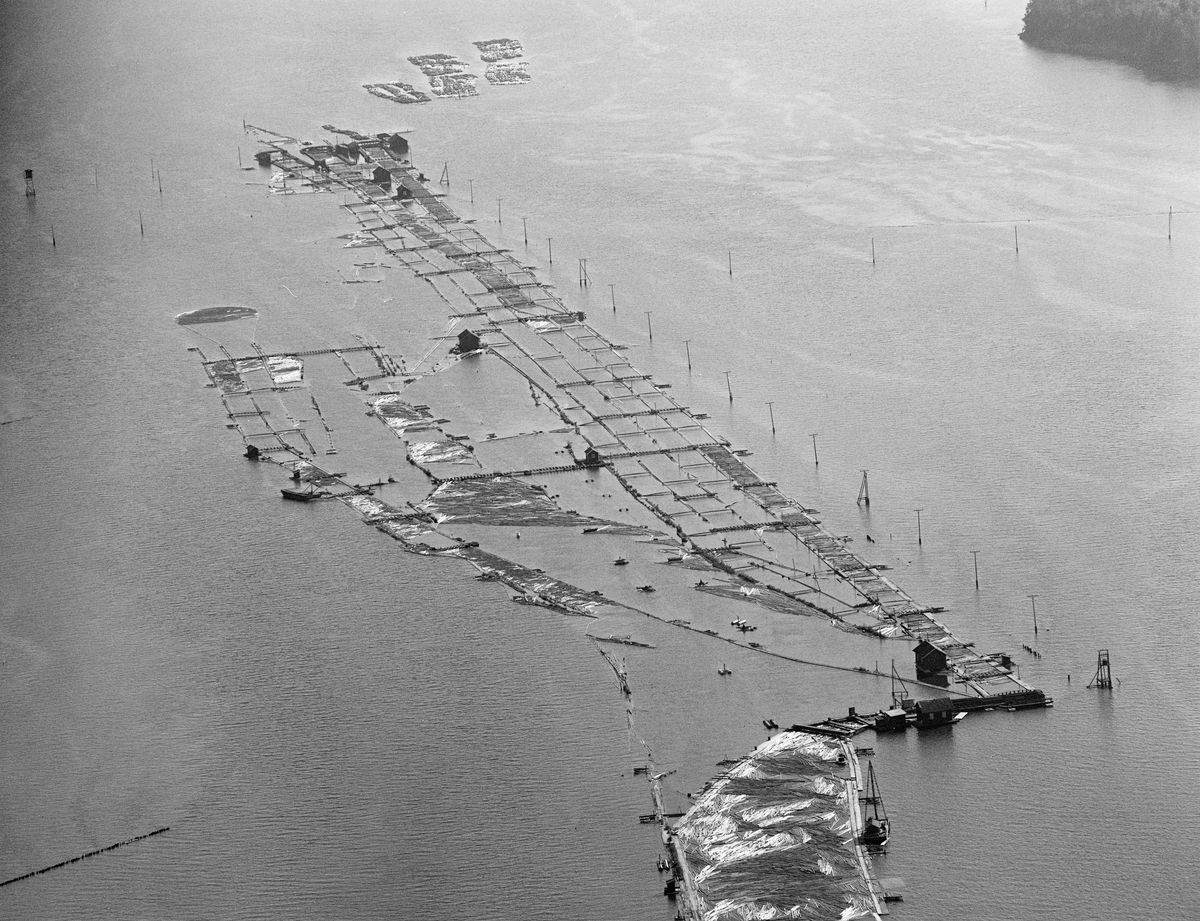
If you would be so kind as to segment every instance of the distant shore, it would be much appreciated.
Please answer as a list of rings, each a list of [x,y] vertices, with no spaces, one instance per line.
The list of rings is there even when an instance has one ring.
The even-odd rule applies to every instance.
[[[1187,80],[1200,78],[1200,5],[1192,0],[1167,0],[1161,3],[1139,0],[1029,0],[1020,39],[1035,47],[1121,61],[1139,68],[1158,79]]]

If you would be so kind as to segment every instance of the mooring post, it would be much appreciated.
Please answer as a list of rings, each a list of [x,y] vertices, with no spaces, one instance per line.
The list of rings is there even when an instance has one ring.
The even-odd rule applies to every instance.
[[[1019,254],[1019,243],[1017,227],[1014,224],[1014,245],[1015,253]]]
[[[921,546],[923,542],[922,538],[921,521],[921,513],[924,509],[915,509],[917,518],[918,534],[918,545]]]
[[[474,201],[473,196],[473,179],[468,179],[469,187],[470,202],[472,205]]]
[[[616,313],[615,292],[615,286],[614,282],[609,284],[610,290],[610,294],[612,301],[612,308],[614,313]]]
[[[687,356],[687,365],[689,372],[692,370],[692,366],[690,356],[690,340],[684,340],[686,356]]]
[[[1036,594],[1030,594],[1028,597],[1031,599],[1033,623],[1034,633],[1036,636],[1038,632],[1038,627],[1036,617]]]
[[[1168,217],[1168,239],[1170,242],[1172,235],[1172,228],[1173,206],[1169,206]]]
[[[724,373],[726,377],[729,401],[732,405],[733,400],[733,396],[730,381],[730,371],[725,369]]]
[[[977,591],[979,588],[978,563],[978,555],[980,551],[976,550],[972,550],[971,552],[973,556],[974,564],[975,586]]]
[[[439,184],[450,186],[450,180],[448,170],[448,161],[444,161],[444,166],[443,171],[439,180]]]
[[[28,197],[36,197],[36,193],[34,185],[33,174],[33,169],[25,169],[24,173],[25,177],[26,195]]]
[[[52,246],[52,248],[56,248],[56,239],[54,230],[54,226],[51,222]]]
[[[501,200],[499,197],[497,200],[497,209],[498,223],[502,224],[501,204]]]
[[[732,253],[730,249],[728,252],[728,266],[729,276],[731,277],[733,276],[732,267]]]
[[[552,266],[553,263],[552,246],[552,238],[548,238],[547,243],[548,241],[549,262]]]
[[[871,246],[872,264],[873,268],[876,264],[875,247],[875,242],[873,236],[871,239]]]
[[[766,404],[768,406],[770,418],[772,435],[776,434],[776,429],[773,414],[773,401],[767,401]]]
[[[817,449],[817,433],[809,433],[812,440],[814,457],[814,466],[819,466],[819,461]]]
[[[645,313],[647,320],[649,339],[652,343],[653,339],[653,336],[651,320],[651,311],[645,311]]]
[[[528,245],[527,221],[525,217],[522,218],[523,226],[524,242],[527,247]]]
[[[142,238],[144,236],[144,225],[142,211],[139,210],[139,226]]]

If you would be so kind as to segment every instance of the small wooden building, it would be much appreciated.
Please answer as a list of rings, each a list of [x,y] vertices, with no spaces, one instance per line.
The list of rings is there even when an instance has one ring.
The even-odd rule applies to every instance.
[[[459,354],[463,354],[479,350],[482,346],[481,340],[478,334],[470,330],[462,330],[458,336],[458,342],[453,351]]]
[[[916,670],[919,677],[929,675],[936,675],[946,670],[948,666],[948,661],[945,651],[923,639],[914,649]]]
[[[398,133],[393,133],[387,140],[387,146],[397,158],[403,160],[408,158],[409,150],[409,143],[403,136]]]
[[[372,168],[370,175],[370,181],[382,187],[390,187],[392,183],[392,177],[390,171],[383,167],[377,165]]]

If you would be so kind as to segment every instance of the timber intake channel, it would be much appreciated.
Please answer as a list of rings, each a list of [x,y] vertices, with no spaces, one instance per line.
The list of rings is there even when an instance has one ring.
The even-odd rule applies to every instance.
[[[340,502],[414,554],[459,557],[517,594],[514,600],[594,619],[644,617],[751,655],[878,675],[880,670],[812,660],[758,641],[742,618],[731,635],[688,620],[685,591],[759,607],[776,615],[822,618],[845,633],[915,642],[938,671],[919,676],[967,710],[1050,706],[1050,698],[1021,679],[1006,657],[982,654],[937,617],[943,609],[921,603],[822,524],[818,514],[751,469],[741,452],[672,395],[670,385],[632,366],[623,346],[608,339],[507,250],[499,248],[451,208],[408,158],[408,141],[398,134],[371,136],[340,130],[344,143],[305,146],[284,135],[247,126],[263,145],[256,162],[275,171],[269,187],[277,194],[329,191],[355,225],[345,245],[379,254],[371,266],[405,269],[433,289],[445,309],[448,331],[412,363],[363,338],[330,348],[265,351],[255,343],[248,354],[197,352],[250,459],[281,466],[283,496],[303,502]],[[581,540],[623,538],[660,556],[662,578],[634,586],[638,594],[589,590],[507,557],[469,528],[555,527]],[[402,440],[407,460],[428,490],[397,502],[391,483],[358,484],[339,471],[334,426],[309,385],[315,377],[341,375],[382,435]],[[515,437],[455,435],[456,421],[422,385],[467,366],[495,376],[507,393],[527,394],[545,427]],[[684,853],[658,797],[652,757],[646,750],[664,842],[682,893],[680,915],[700,917]],[[611,489],[605,496],[637,508],[638,515],[583,513],[555,500],[582,482]],[[866,916],[887,911],[862,854],[858,857],[873,901]],[[599,647],[627,700],[633,692],[622,664]],[[854,727],[827,720],[826,736],[850,735]],[[591,639],[647,647],[625,635]]]

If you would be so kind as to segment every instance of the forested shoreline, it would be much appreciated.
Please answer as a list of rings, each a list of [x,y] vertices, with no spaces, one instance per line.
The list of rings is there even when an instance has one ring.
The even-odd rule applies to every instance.
[[[1036,47],[1116,59],[1137,66],[1153,76],[1169,79],[1192,79],[1200,77],[1200,0],[1030,0],[1026,10],[1021,39]]]

